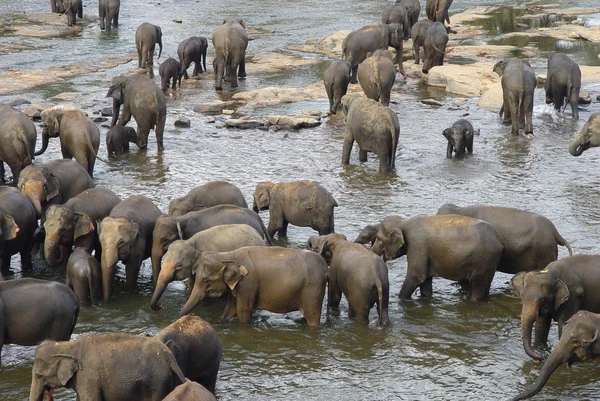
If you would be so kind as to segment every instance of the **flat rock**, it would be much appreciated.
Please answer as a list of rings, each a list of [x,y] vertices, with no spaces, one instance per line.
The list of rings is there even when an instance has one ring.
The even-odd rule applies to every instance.
[[[171,21],[175,23],[180,23],[180,24],[182,23],[182,19],[180,18],[176,18]]]
[[[318,121],[316,118],[300,116],[272,116],[268,118],[267,125],[275,125],[281,128],[288,128],[295,129],[306,128],[310,128],[318,126],[321,124],[320,117]]]
[[[23,105],[31,104],[31,102],[29,100],[21,98],[16,98],[9,102],[8,105],[15,107]]]
[[[51,99],[56,100],[63,101],[67,101],[71,102],[72,101],[82,93],[79,92],[64,92],[59,94],[52,97]]]
[[[321,54],[331,58],[341,58],[342,54],[342,43],[346,36],[353,31],[349,30],[343,30],[327,36],[319,38],[314,38],[308,39],[304,44],[288,46],[288,49],[303,52]]]
[[[247,129],[255,129],[259,127],[264,126],[264,122],[256,120],[250,120],[243,118],[238,119],[229,119],[225,121],[225,126],[230,128]]]
[[[443,106],[443,103],[434,99],[423,99],[425,100],[421,100],[421,103],[428,105],[435,106]]]
[[[572,42],[579,40],[585,40],[594,43],[600,43],[600,25],[587,28],[583,26],[570,24],[566,25],[561,25],[549,28],[538,28],[520,32],[513,32],[503,35],[502,38],[521,37],[551,37],[560,40],[564,40]]]
[[[191,126],[191,122],[189,118],[183,116],[179,116],[175,119],[174,124],[177,127],[182,127],[187,128]]]
[[[300,113],[305,116],[308,116],[318,118],[320,119],[321,115],[322,114],[320,110],[316,109],[308,109],[306,110],[301,110]]]
[[[46,109],[46,107],[42,105],[38,104],[31,104],[23,110],[23,113],[27,115],[30,119],[37,120],[41,119],[41,112]]]
[[[100,110],[101,115],[104,116],[113,116],[113,111],[112,107],[105,107]]]
[[[261,107],[278,104],[291,103],[303,101],[310,101],[321,98],[328,98],[323,84],[319,82],[307,86],[302,88],[269,87],[243,92],[238,92],[232,96],[232,100],[246,103],[253,107]],[[348,86],[348,93],[361,92],[361,87],[357,84]]]
[[[199,104],[194,106],[193,110],[198,113],[213,114],[220,114],[224,109],[232,104],[232,102],[226,102],[219,100],[215,100],[210,102]]]
[[[589,91],[585,90],[580,90],[579,103],[580,104],[590,104],[592,101]]]
[[[254,54],[253,56],[248,58],[246,65],[246,70],[248,74],[252,75],[266,73],[291,68],[315,64],[321,62],[321,60],[313,59],[305,59],[296,55],[279,53],[277,52],[264,52]]]
[[[492,58],[496,59],[511,56],[511,53],[521,48],[523,57],[536,57],[539,55],[539,51],[533,47],[529,47],[519,48],[515,46],[503,45],[464,46],[452,45],[453,40],[447,47],[447,57],[461,56],[464,57],[477,57]]]

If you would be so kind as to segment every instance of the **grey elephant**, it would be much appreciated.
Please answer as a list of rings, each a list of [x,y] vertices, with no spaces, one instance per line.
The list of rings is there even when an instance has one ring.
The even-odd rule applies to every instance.
[[[420,64],[420,48],[424,46],[425,32],[433,25],[432,21],[428,19],[424,19],[415,23],[412,27],[411,31],[411,35],[413,43],[413,49],[415,64]]]
[[[211,227],[197,233],[187,240],[176,240],[170,244],[164,256],[151,301],[151,309],[158,310],[163,307],[157,303],[169,284],[173,280],[181,281],[187,279],[190,293],[194,285],[195,275],[201,253],[207,251],[229,252],[247,246],[266,246],[265,242],[257,230],[246,224],[226,224]]]
[[[490,286],[505,249],[503,238],[492,225],[482,220],[456,215],[437,215],[435,216],[417,216],[406,219],[395,216],[386,218],[381,224],[373,250],[383,254],[385,259],[393,259],[406,255],[408,262],[406,277],[399,294],[400,298],[409,299],[416,289],[420,288],[421,296],[428,297],[432,296],[432,277],[440,277],[470,284],[470,300],[481,301],[488,295]]]
[[[429,19],[434,22],[439,22],[444,23],[445,20],[449,25],[450,21],[448,11],[453,1],[454,0],[426,0],[426,14]]]
[[[362,27],[358,30],[350,32],[347,37],[343,40],[342,47],[343,60],[348,60],[351,64],[351,83],[357,83],[357,73],[358,65],[366,59],[368,55],[378,49],[385,50],[392,46],[396,52],[395,64],[397,64],[399,72],[406,78],[406,74],[403,69],[402,64],[403,38],[402,26],[397,24],[379,24]]]
[[[61,0],[50,0],[51,4],[51,9],[53,13],[60,13],[60,14],[64,13],[65,10],[64,9],[63,1]]]
[[[239,188],[229,182],[223,181],[212,181],[194,188],[184,196],[176,199],[172,200],[169,206],[169,214],[176,217],[185,215],[187,212],[202,210],[214,206],[228,204],[238,206],[246,209],[248,206],[243,194]]]
[[[160,401],[176,387],[186,380],[173,355],[165,344],[154,338],[122,333],[108,333],[87,335],[68,342],[45,341],[39,347],[35,355],[29,401],[41,401],[43,394],[51,389],[66,387],[72,389],[80,400],[129,401],[134,393],[136,401]]]
[[[138,127],[137,132],[137,146],[141,149],[146,150],[148,137],[150,129],[155,129],[158,151],[164,150],[163,139],[164,128],[166,120],[166,101],[163,92],[154,82],[144,75],[138,74],[129,77],[121,76],[114,79],[106,97],[113,97],[113,116],[111,127],[116,126],[121,106],[123,104],[123,112],[118,121],[119,126],[125,126],[130,120],[132,116],[136,121]]]
[[[180,316],[188,314],[206,297],[220,297],[228,294],[228,300],[222,318],[228,320],[237,317],[241,323],[251,323],[253,310],[265,310],[276,313],[286,313],[299,310],[306,318],[308,326],[319,326],[321,311],[328,275],[328,268],[323,258],[312,251],[275,247],[252,246],[243,248],[230,252],[205,252],[201,255],[197,272],[199,279],[195,281],[190,297],[180,312]]]
[[[276,232],[280,238],[286,237],[288,224],[304,227],[311,227],[322,235],[334,233],[334,209],[338,205],[331,193],[317,182],[300,181],[285,183],[262,182],[257,185],[253,195],[253,210],[257,212],[269,209],[269,223],[267,229],[269,237],[273,237]]]
[[[503,238],[506,248],[497,270],[504,273],[515,274],[519,272],[541,270],[558,258],[558,245],[566,247],[571,256],[572,250],[570,245],[560,234],[552,222],[547,218],[537,213],[506,207],[477,205],[462,207],[451,204],[445,204],[438,210],[437,214],[455,214],[483,220],[493,225]]]
[[[596,313],[600,313],[600,295],[597,289],[600,284],[600,255],[576,255],[560,259],[551,263],[541,271],[520,272],[511,279],[511,284],[516,295],[520,297],[522,302],[521,323],[522,339],[525,352],[532,358],[542,360],[542,356],[534,350],[531,340],[532,329],[535,322],[535,344],[546,344],[552,320],[557,321],[558,325],[559,338],[562,337],[563,326],[568,319],[580,310],[586,310]]]
[[[61,152],[64,159],[70,159],[74,158],[88,173],[92,177],[100,141],[100,133],[98,128],[95,123],[80,110],[65,109],[58,107],[43,110],[41,117],[44,125],[42,133],[42,148],[34,154],[37,156],[44,153],[47,149],[50,137],[60,137]]]
[[[106,30],[107,34],[111,32],[112,26],[118,27],[118,23],[120,7],[120,0],[99,0],[98,11],[99,9],[100,26],[101,30]]]
[[[178,45],[177,52],[181,69],[181,75],[186,79],[190,79],[187,70],[193,61],[194,65],[194,70],[192,74],[194,77],[203,72],[202,66],[204,66],[204,72],[207,72],[206,61],[206,55],[208,47],[207,37],[204,37],[193,36],[184,40]]]
[[[14,344],[26,346],[36,345],[44,340],[49,339],[60,341],[69,339],[77,322],[79,311],[79,304],[75,295],[68,287],[60,283],[30,278],[23,278],[6,281],[0,281],[0,329],[0,352],[3,345]]]
[[[424,59],[422,71],[426,75],[432,67],[443,65],[448,39],[448,34],[446,29],[443,24],[439,22],[435,22],[432,26],[426,29],[423,41],[424,55]]]
[[[67,22],[68,26],[72,26],[72,25],[76,24],[76,17],[83,18],[83,7],[82,0],[61,0],[64,8],[64,12],[67,16]]]
[[[371,248],[376,240],[377,234],[381,227],[381,223],[374,225],[368,225],[361,229],[357,237],[354,242],[365,245],[370,244]]]
[[[409,31],[409,33],[411,29],[418,21],[421,9],[420,0],[396,0],[396,4],[400,4],[405,6],[407,10],[407,16]]]
[[[144,22],[136,29],[135,40],[138,57],[138,67],[143,68],[147,68],[147,65],[153,65],[153,60],[156,44],[159,44],[159,53],[156,59],[159,59],[162,52],[162,30],[159,26]]]
[[[351,68],[350,62],[345,60],[336,60],[324,71],[323,78],[324,84],[329,101],[330,113],[335,115],[341,106],[341,99],[347,92],[348,86],[350,82]]]
[[[467,152],[472,155],[473,149],[474,130],[472,125],[468,120],[462,119],[458,119],[451,127],[444,129],[443,134],[448,142],[447,147],[446,158],[452,158],[453,152],[456,157],[461,157]]]
[[[600,111],[591,115],[581,131],[569,144],[569,153],[573,156],[579,156],[587,149],[600,146]]]
[[[360,322],[369,324],[369,312],[376,303],[379,317],[378,324],[383,327],[389,325],[388,309],[389,299],[389,290],[388,269],[383,259],[359,244],[347,241],[345,236],[341,234],[330,234],[322,236],[311,236],[308,241],[308,248],[316,252],[322,256],[330,267],[329,276],[328,307],[338,307],[343,293],[349,303],[349,314],[351,318],[355,317]]]
[[[536,77],[530,64],[526,61],[521,60],[517,58],[510,58],[497,62],[494,66],[493,71],[497,73],[501,78],[501,82],[503,93],[503,104],[500,112],[500,116],[504,115],[504,123],[511,123],[512,127],[511,130],[513,135],[519,135],[519,124],[525,122],[525,134],[533,134],[532,116],[533,112],[534,97],[534,93],[537,83]]]
[[[102,284],[101,269],[97,260],[84,248],[80,247],[76,247],[69,257],[66,267],[66,279],[65,284],[73,291],[80,303],[95,303],[102,298]]]
[[[399,3],[397,3],[390,6],[383,11],[381,22],[384,24],[398,24],[402,26],[403,34],[403,39],[408,40],[410,33],[410,27],[408,20],[408,11],[406,5]]]
[[[581,71],[576,62],[569,58],[566,54],[551,52],[548,56],[547,76],[544,87],[546,95],[546,104],[554,103],[554,109],[559,110],[568,103],[571,107],[573,119],[579,119],[578,106],[581,83]]]
[[[150,258],[152,242],[152,233],[156,221],[161,213],[151,200],[144,196],[131,196],[114,207],[108,217],[104,218],[98,227],[102,253],[101,263],[102,275],[103,299],[105,303],[110,302],[112,291],[111,282],[116,270],[116,264],[120,260],[125,264],[126,276],[126,286],[131,289],[135,287],[143,259]]]
[[[129,152],[129,143],[137,143],[137,134],[135,129],[131,127],[125,127],[117,125],[109,129],[106,135],[106,142],[107,152],[109,156],[113,154],[120,155],[124,152]]]
[[[34,149],[37,138],[37,133],[36,128],[32,121],[23,113],[14,109],[8,105],[0,105],[0,185],[5,185],[5,173],[4,162],[8,165],[13,175],[13,182],[17,183],[22,169],[31,164],[34,156]]]
[[[359,162],[367,162],[367,152],[374,152],[379,158],[379,172],[386,174],[391,173],[395,168],[396,153],[400,130],[399,122],[396,114],[388,107],[373,100],[347,94],[342,99],[342,107],[346,120],[346,129],[342,157],[342,165],[348,165],[354,141],[360,146],[359,157]]]
[[[178,82],[181,87],[181,66],[179,62],[170,56],[169,58],[159,65],[159,74],[161,78],[161,89],[164,91],[168,90],[168,89],[172,80],[172,89],[175,90]]]
[[[360,85],[367,97],[376,101],[380,101],[385,106],[389,106],[391,93],[391,90],[395,82],[396,71],[392,59],[392,53],[388,50],[377,50],[373,53],[359,65],[357,74]]]
[[[246,77],[245,62],[245,54],[248,44],[248,37],[245,28],[244,21],[240,18],[225,18],[221,26],[216,29],[212,37],[212,41],[216,54],[213,64],[215,79],[215,89],[221,90],[223,78],[230,83],[231,88],[236,88],[238,85],[238,77],[242,78]]]
[[[164,401],[217,401],[213,394],[201,385],[195,382],[188,382],[183,384],[182,384],[177,387],[162,400]]]

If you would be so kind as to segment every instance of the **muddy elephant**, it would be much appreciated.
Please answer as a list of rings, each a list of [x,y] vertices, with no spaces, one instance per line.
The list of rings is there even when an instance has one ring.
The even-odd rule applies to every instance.
[[[230,252],[204,252],[201,256],[197,272],[199,276],[195,283],[192,293],[180,313],[180,317],[188,314],[206,297],[220,297],[228,294],[228,300],[222,318],[226,321],[237,316],[241,323],[251,323],[253,310],[265,310],[276,313],[286,313],[299,310],[306,319],[309,326],[319,326],[321,311],[328,275],[328,268],[322,257],[311,251],[277,247],[252,246],[243,248]]]
[[[519,273],[512,278],[511,284],[516,295],[520,297],[522,302],[521,325],[523,346],[528,356],[540,360],[544,358],[533,349],[531,339],[532,329],[535,322],[535,344],[546,344],[552,320],[557,321],[560,339],[564,323],[579,310],[586,310],[596,313],[600,313],[600,294],[598,290],[600,283],[600,255],[574,255],[550,263],[544,270]]]
[[[67,22],[68,26],[72,26],[72,25],[76,24],[76,17],[83,18],[83,7],[82,0],[61,0],[64,8],[64,12],[67,16]]]
[[[438,210],[437,214],[455,214],[483,220],[493,225],[503,238],[506,248],[497,270],[504,273],[515,274],[519,272],[536,271],[542,270],[550,263],[558,259],[558,245],[565,246],[571,256],[572,250],[569,244],[560,234],[552,222],[547,218],[539,214],[523,210],[504,207],[475,205],[464,207],[460,207],[453,204],[445,204]]]
[[[67,262],[66,269],[66,279],[65,284],[73,291],[80,303],[95,303],[101,299],[102,285],[101,269],[98,262],[85,248],[77,247],[71,254]]]
[[[426,75],[430,69],[436,66],[442,66],[443,64],[446,51],[446,47],[448,40],[448,34],[446,29],[442,23],[434,22],[432,26],[426,29],[423,41],[424,59],[422,71]]]
[[[444,23],[444,21],[449,24],[450,22],[448,11],[453,1],[454,0],[426,0],[426,12],[427,18],[434,22],[439,22]]]
[[[521,60],[517,58],[510,58],[497,62],[494,66],[493,71],[497,73],[501,78],[501,84],[503,92],[503,104],[500,112],[500,116],[504,115],[504,123],[510,123],[512,127],[511,130],[513,135],[519,135],[519,123],[525,123],[525,135],[533,134],[532,118],[534,99],[534,93],[537,83],[536,77],[530,64],[526,61]]]
[[[581,83],[581,71],[576,62],[569,58],[566,54],[551,52],[548,56],[547,76],[544,87],[546,95],[546,104],[554,103],[554,109],[559,110],[568,103],[571,107],[573,119],[579,119],[578,106]]]
[[[217,401],[213,394],[201,385],[195,382],[188,382],[178,386],[168,395],[161,401]]]
[[[253,211],[258,212],[264,210],[269,210],[269,222],[267,230],[270,237],[277,233],[280,238],[286,237],[288,224],[304,227],[311,227],[322,235],[334,233],[334,209],[338,205],[331,193],[317,182],[299,181],[285,183],[260,182],[253,193]]]
[[[573,156],[579,156],[586,150],[590,148],[599,147],[600,145],[600,112],[592,114],[580,132],[569,144],[569,153]]]
[[[396,4],[400,4],[405,6],[407,10],[407,16],[409,31],[409,33],[411,29],[418,21],[421,9],[420,0],[396,0]]]
[[[14,109],[8,105],[0,105],[0,185],[5,185],[5,175],[4,162],[8,165],[13,175],[13,182],[18,184],[19,176],[23,168],[31,164],[34,156],[34,149],[37,138],[37,133],[36,128],[32,121],[23,113]]]
[[[381,229],[381,224],[374,225],[368,225],[361,229],[357,237],[354,241],[355,243],[364,244],[362,245],[370,244],[371,248],[374,243],[375,243],[378,231]]]
[[[150,79],[144,75],[138,74],[129,77],[121,76],[113,79],[113,83],[108,92],[106,97],[113,97],[113,116],[111,127],[116,125],[121,105],[123,105],[123,112],[118,121],[119,126],[125,126],[133,116],[138,126],[137,133],[137,146],[141,149],[145,150],[147,146],[148,135],[151,129],[155,129],[158,151],[164,150],[163,141],[163,136],[167,110],[165,97],[160,88]]]
[[[342,99],[342,109],[346,119],[346,128],[342,156],[342,165],[348,165],[354,141],[360,146],[359,157],[359,162],[367,162],[367,152],[374,152],[379,158],[379,172],[389,175],[395,168],[395,163],[400,127],[397,116],[390,108],[370,99],[363,98],[355,94],[351,95],[346,94]]]
[[[178,45],[177,52],[181,69],[181,75],[186,79],[190,79],[187,70],[193,61],[194,64],[194,69],[192,74],[193,78],[199,74],[207,71],[206,62],[206,55],[208,47],[207,37],[204,37],[193,36],[184,40]]]
[[[363,323],[369,323],[369,312],[376,303],[379,317],[378,323],[382,328],[389,325],[388,309],[389,299],[389,290],[388,269],[386,264],[381,257],[375,254],[359,244],[347,241],[345,236],[341,234],[330,234],[322,236],[311,236],[308,241],[308,248],[316,252],[322,256],[330,267],[329,271],[328,306],[333,307],[338,307],[343,293],[349,303],[349,316]]]
[[[167,91],[172,80],[172,89],[175,90],[178,82],[181,87],[181,67],[179,62],[170,56],[167,60],[160,64],[159,70],[159,74],[161,78],[161,88],[163,91]]]
[[[403,39],[408,40],[410,33],[410,28],[408,20],[408,11],[406,6],[400,3],[397,3],[390,6],[383,11],[381,22],[384,24],[397,24],[402,26],[403,34]]]
[[[238,206],[246,209],[248,206],[243,194],[239,188],[229,182],[223,181],[213,181],[194,188],[184,196],[176,199],[172,200],[169,206],[169,214],[176,217],[185,215],[187,212],[202,210],[214,206],[228,204]]]
[[[46,212],[46,218],[43,224],[45,234],[44,247],[44,255],[47,263],[51,266],[60,265],[67,261],[74,247],[82,247],[89,253],[95,250],[97,259],[100,260],[101,248],[97,232],[97,222],[108,216],[114,207],[121,202],[121,198],[108,189],[104,188],[93,188],[84,191],[60,205],[51,205]]]
[[[341,106],[341,99],[347,92],[348,86],[350,82],[351,68],[350,62],[343,60],[336,60],[326,69],[323,75],[323,80],[329,101],[330,113],[335,115]]]
[[[141,266],[143,260],[151,256],[152,234],[156,220],[162,214],[151,200],[144,196],[131,196],[114,207],[108,217],[104,218],[98,227],[102,253],[101,263],[102,275],[103,299],[105,303],[110,301],[112,290],[111,282],[116,270],[116,264],[120,260],[125,264],[126,274],[126,286],[131,289],[135,287]]]
[[[23,278],[6,281],[0,281],[0,330],[0,352],[3,345],[13,344],[25,346],[34,346],[47,339],[60,341],[69,339],[77,322],[79,311],[79,304],[75,295],[66,285],[60,283],[30,278]]]
[[[456,157],[461,157],[466,153],[473,154],[473,148],[474,130],[472,125],[468,120],[462,119],[458,119],[451,127],[444,129],[443,134],[448,141],[447,148],[446,157],[451,159],[454,152]]]
[[[216,55],[213,61],[213,66],[215,77],[215,90],[222,90],[222,80],[228,81],[233,89],[238,86],[238,77],[242,78],[246,77],[245,62],[245,54],[248,44],[248,37],[245,28],[245,24],[241,18],[225,18],[221,26],[216,29],[212,37],[212,42],[215,49]]]
[[[367,98],[379,101],[385,106],[389,106],[391,93],[391,90],[395,82],[396,73],[394,65],[392,61],[392,53],[388,50],[377,50],[371,54],[359,65],[357,74],[360,85]]]
[[[125,127],[118,125],[109,129],[106,135],[106,140],[107,152],[109,156],[113,154],[120,155],[124,152],[129,152],[129,143],[137,143],[137,134],[135,129],[131,127]]]
[[[112,26],[118,27],[118,22],[120,7],[120,0],[99,0],[99,6],[98,4],[100,22],[100,26],[101,30],[106,30],[107,34],[111,32]]]
[[[70,159],[74,158],[88,173],[93,179],[93,171],[100,142],[100,132],[95,123],[80,110],[64,109],[57,107],[44,110],[40,115],[44,124],[42,134],[42,148],[34,154],[37,156],[44,153],[47,149],[50,137],[60,137],[61,152],[64,159]]]
[[[47,208],[52,205],[59,204],[63,204],[83,191],[95,187],[93,180],[85,169],[80,164],[75,161],[67,159],[49,161],[48,163],[29,166],[22,171],[18,184],[18,188],[31,202],[36,212],[37,217],[41,219],[43,225]]]
[[[425,34],[428,28],[430,28],[433,24],[432,20],[427,19],[416,22],[411,29],[411,35],[413,43],[413,49],[415,64],[420,64],[420,48],[424,46]]]
[[[107,333],[86,335],[67,342],[44,341],[39,347],[35,355],[29,401],[41,401],[44,393],[52,389],[67,387],[73,390],[77,395],[78,400],[129,401],[134,393],[136,401],[160,401],[176,387],[186,380],[173,355],[165,344],[154,338],[122,333]]]
[[[176,321],[159,332],[155,337],[169,348],[175,357],[179,366],[185,377],[200,384],[214,394],[222,353],[222,344],[214,328],[205,320],[197,316],[186,315],[181,317]]]
[[[358,30],[352,32],[343,40],[342,47],[343,60],[348,60],[351,64],[351,83],[357,83],[357,71],[359,64],[363,62],[368,56],[368,54],[373,52],[378,49],[385,50],[392,46],[396,51],[396,58],[394,62],[398,67],[399,72],[406,78],[406,74],[403,69],[402,63],[403,37],[402,26],[397,24],[379,24],[362,27]]]
[[[428,297],[432,296],[432,277],[441,277],[470,285],[470,300],[481,301],[488,295],[490,286],[505,249],[503,238],[492,225],[482,220],[456,215],[438,215],[434,216],[417,216],[406,219],[395,216],[384,219],[373,249],[383,249],[384,259],[393,259],[406,255],[408,262],[406,277],[399,294],[400,298],[409,299],[416,289],[420,288],[421,296]]]
[[[64,13],[65,10],[64,9],[63,1],[61,0],[50,0],[51,4],[51,9],[53,13],[60,13],[60,14]]]
[[[187,240],[176,240],[170,244],[164,256],[150,305],[152,310],[158,310],[163,307],[157,303],[170,282],[175,280],[180,281],[188,279],[188,286],[190,293],[194,285],[195,274],[201,254],[205,251],[211,251],[226,252],[235,250],[245,246],[266,246],[265,242],[257,230],[246,224],[225,224],[208,228],[195,234]]]
[[[159,26],[144,22],[136,29],[135,40],[138,57],[138,68],[147,68],[147,65],[153,65],[153,58],[156,44],[159,44],[159,53],[156,59],[159,59],[162,52],[162,30]]]

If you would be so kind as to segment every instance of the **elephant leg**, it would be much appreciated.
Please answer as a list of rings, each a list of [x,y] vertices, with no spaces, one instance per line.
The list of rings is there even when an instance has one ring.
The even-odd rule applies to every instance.
[[[426,298],[431,298],[433,293],[432,284],[432,277],[428,277],[420,286],[419,288],[420,288],[421,297]]]
[[[7,275],[10,273],[10,268],[11,256],[9,255],[2,255],[0,258],[0,273],[4,273],[2,274]]]
[[[156,124],[155,128],[155,132],[157,143],[158,152],[159,151],[163,151],[164,149],[163,141],[164,129],[166,121],[166,115],[161,118],[159,118]]]
[[[551,321],[551,317],[539,315],[535,323],[535,333],[534,344],[546,344],[547,342],[552,320]]]
[[[360,149],[359,150],[359,161],[362,163],[364,163],[368,161],[368,153],[366,150]]]
[[[489,293],[490,287],[495,273],[495,269],[496,263],[492,269],[485,267],[487,270],[476,275],[472,277],[470,282],[471,286],[471,301],[477,302],[482,301],[486,298]]]
[[[194,60],[194,68],[192,76],[198,76],[199,72],[199,68],[200,68],[199,64],[197,60]]]
[[[83,3],[81,2],[77,11],[77,15],[80,19],[83,18]]]
[[[121,126],[125,126],[130,120],[132,116],[130,108],[128,105],[124,105],[121,115],[117,123]]]
[[[88,173],[89,175],[90,171],[88,161],[86,157],[84,156],[79,155],[75,156],[75,161],[83,167]],[[93,178],[93,177],[90,173],[90,177]]]
[[[137,281],[141,267],[142,261],[137,258],[132,258],[135,259],[126,263],[126,288],[130,289],[134,289],[136,287]]]
[[[420,54],[419,56],[420,47],[418,44],[414,43],[413,46],[414,56],[415,60],[415,64],[420,64]]]
[[[288,225],[289,223],[284,218],[283,223],[277,232],[278,232],[278,234],[279,238],[283,238],[287,237],[287,231]]]
[[[247,75],[245,69],[245,55],[244,55],[241,60],[239,65],[238,76],[238,77],[243,78],[245,78]]]
[[[147,49],[144,49],[144,45],[142,44],[140,49],[138,49],[138,59],[140,60],[139,63],[139,67],[145,69],[147,65],[147,59],[148,53]]]
[[[119,23],[118,24],[119,18],[119,13],[118,11],[114,14],[113,23],[115,27],[118,27]]]
[[[198,67],[198,73],[202,74],[200,73],[206,72],[206,70],[202,68],[202,54],[200,51],[199,54],[195,61],[195,63]]]
[[[412,295],[415,291],[427,278],[423,280],[419,278],[417,274],[407,274],[405,279],[400,290],[399,297],[403,299],[410,299]]]
[[[237,315],[237,302],[236,297],[235,297],[230,293],[223,313],[221,317],[222,320],[227,321],[232,319],[236,317]]]
[[[101,30],[106,30],[105,21],[107,18],[106,11],[105,7],[100,6],[99,9],[100,27]]]
[[[237,88],[238,86],[238,78],[237,74],[238,66],[236,65],[232,65],[234,66],[230,66],[228,70],[230,86],[233,88]]]
[[[276,232],[280,231],[279,230],[284,224],[283,212],[282,211],[278,211],[272,210],[274,211],[270,211],[269,218],[269,223],[267,229],[267,231],[270,237],[273,238]]]
[[[192,294],[191,293],[195,284],[195,274],[190,274],[187,284],[188,288],[188,296]]]
[[[307,321],[308,326],[315,327],[319,326],[321,314],[323,301],[324,292],[325,288],[323,286],[323,292],[318,292],[318,288],[314,288],[308,291],[304,291],[300,309],[301,312]],[[319,294],[319,296],[315,296],[315,292]],[[317,286],[316,282],[314,285]]]
[[[525,134],[533,134],[533,125],[532,121],[533,105],[533,93],[530,95],[524,96],[523,102],[524,106],[523,105],[526,123],[525,121]]]
[[[473,153],[473,137],[470,137],[472,138],[468,141],[466,146],[467,150],[468,153],[471,154]]]
[[[191,65],[191,61],[188,57],[184,56],[184,59],[182,63],[182,74],[186,80],[190,78],[189,77],[187,70],[190,66]]]
[[[89,174],[92,179],[93,177],[93,173],[95,165],[95,157],[91,156],[89,156],[87,162],[88,167],[87,169]]]
[[[451,142],[449,141],[448,140],[447,149],[446,157],[451,159],[452,157],[453,150],[453,146]]]
[[[579,95],[579,91],[573,90],[572,88],[571,93],[569,100],[569,103],[571,107],[572,111],[572,117],[577,120],[579,119],[578,107]]]
[[[147,62],[148,65],[153,65],[153,58],[155,51],[155,44],[153,44],[149,49],[148,51]]]
[[[386,153],[379,154],[379,170],[381,173],[388,174],[391,172],[391,156],[388,152],[384,152]]]
[[[513,135],[519,135],[519,102],[514,93],[509,93],[508,98],[508,109],[510,113],[511,121],[511,131]]]
[[[344,141],[342,156],[342,163],[343,165],[347,165],[349,164],[350,156],[353,145],[354,139],[349,130],[347,126],[346,131],[346,135]]]
[[[0,161],[0,185],[5,185],[5,170],[4,163],[1,159]]]
[[[328,307],[338,308],[341,301],[342,292],[339,286],[336,273],[334,270],[330,270],[329,286],[328,291]]]
[[[357,77],[357,73],[358,65],[354,66],[353,66],[351,70],[351,78],[350,82],[354,84],[357,84],[358,82]]]
[[[241,323],[250,323],[252,319],[253,302],[252,302],[255,298],[253,297],[249,299],[244,298],[238,296],[236,299],[236,311],[238,319]]]

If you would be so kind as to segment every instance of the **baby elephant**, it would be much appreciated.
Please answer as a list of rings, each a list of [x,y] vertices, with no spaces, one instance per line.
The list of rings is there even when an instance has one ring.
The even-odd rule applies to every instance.
[[[544,88],[546,93],[546,104],[554,103],[555,110],[560,110],[564,103],[563,111],[568,103],[571,107],[573,119],[579,119],[578,109],[577,111],[581,84],[581,71],[578,65],[566,55],[561,53],[551,52],[548,56],[548,73]]]
[[[466,150],[469,154],[473,154],[473,144],[474,130],[472,124],[468,121],[464,119],[458,119],[450,128],[446,128],[443,132],[444,137],[448,140],[446,158],[452,158],[453,150],[457,158],[463,156]]]
[[[330,111],[331,114],[336,114],[341,106],[341,98],[347,93],[347,89],[350,82],[351,68],[350,62],[345,60],[336,60],[324,71],[323,79],[326,91],[329,99]]]
[[[161,77],[161,90],[166,91],[169,87],[171,79],[172,81],[172,89],[175,90],[177,82],[179,83],[179,88],[181,85],[181,66],[179,62],[170,56],[168,59],[161,63],[159,69],[159,73]]]
[[[129,143],[137,143],[137,134],[135,128],[117,125],[108,130],[106,136],[106,140],[107,152],[109,156],[114,153],[116,155],[120,155],[125,152],[129,152]]]
[[[90,300],[94,303],[101,299],[101,287],[102,281],[101,274],[101,270],[97,260],[82,247],[77,247],[69,257],[66,268],[66,280],[65,284],[74,292],[80,303],[84,303]]]
[[[357,74],[360,85],[367,97],[376,101],[380,101],[385,106],[389,106],[391,90],[395,82],[396,71],[392,59],[392,53],[388,50],[378,50],[369,54],[367,58],[359,65]],[[402,74],[406,79],[406,73]]]
[[[413,42],[413,50],[414,54],[415,64],[420,64],[420,54],[419,56],[420,47],[424,46],[425,33],[427,29],[433,25],[433,21],[428,19],[424,19],[414,24],[411,30],[411,35]]]
[[[364,245],[369,244],[373,246],[376,240],[377,234],[381,227],[381,223],[374,225],[368,225],[363,228],[359,233],[357,237],[354,242]]]
[[[201,385],[197,383],[193,382],[187,382],[178,386],[162,400],[165,401],[216,401],[214,395]]]

